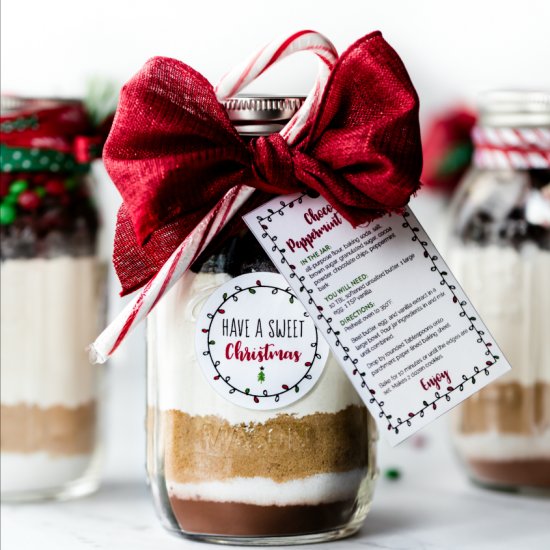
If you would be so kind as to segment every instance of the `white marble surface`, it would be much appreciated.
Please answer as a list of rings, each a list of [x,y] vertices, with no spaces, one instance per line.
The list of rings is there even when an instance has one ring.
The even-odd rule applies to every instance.
[[[550,498],[496,493],[476,488],[468,483],[450,451],[446,435],[446,419],[442,418],[423,432],[425,445],[418,449],[409,441],[392,450],[383,441],[380,446],[381,469],[396,465],[402,473],[401,479],[394,481],[382,478],[378,485],[372,510],[361,533],[350,539],[329,544],[332,550],[363,548],[382,549],[547,550],[550,546]],[[2,506],[1,550],[116,550],[120,549],[145,550],[166,550],[209,546],[174,537],[161,528],[153,510],[143,475],[143,374],[140,368],[121,367],[111,371],[112,388],[108,410],[108,446],[104,482],[98,493],[80,500],[22,505]]]

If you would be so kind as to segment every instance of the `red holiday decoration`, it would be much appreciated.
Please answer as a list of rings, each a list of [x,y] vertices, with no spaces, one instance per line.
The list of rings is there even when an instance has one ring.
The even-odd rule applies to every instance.
[[[447,112],[434,118],[429,125],[423,141],[424,166],[422,174],[422,182],[427,188],[450,193],[456,186],[470,164],[473,148],[472,141],[470,135],[477,118],[468,109],[458,108]]]

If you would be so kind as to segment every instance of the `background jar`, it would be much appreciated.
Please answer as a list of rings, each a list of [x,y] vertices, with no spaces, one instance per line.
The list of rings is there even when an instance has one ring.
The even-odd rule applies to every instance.
[[[88,172],[91,152],[85,148],[95,142],[90,135],[93,129],[82,104],[77,101],[40,100],[3,96],[1,126],[1,297],[1,475],[3,500],[28,500],[44,498],[62,498],[89,493],[97,487],[100,445],[98,427],[101,369],[89,364],[85,349],[100,329],[103,305],[103,268],[96,253],[97,212],[92,199]]]
[[[215,542],[239,544],[294,544],[335,539],[354,533],[362,524],[370,507],[376,474],[376,430],[372,419],[343,371],[331,354],[319,380],[313,389],[298,401],[277,410],[250,410],[227,401],[211,388],[200,369],[195,353],[195,335],[198,313],[211,294],[222,285],[245,273],[276,273],[276,269],[240,218],[245,212],[267,201],[271,196],[257,193],[201,256],[186,275],[168,292],[148,318],[148,412],[147,469],[156,508],[165,527],[182,534]],[[228,113],[241,134],[249,138],[279,131],[302,104],[299,98],[238,98],[225,102]]]
[[[473,130],[474,166],[466,176],[457,194],[452,214],[452,239],[449,252],[450,265],[512,366],[510,372],[470,398],[456,410],[454,418],[454,444],[472,479],[484,485],[501,488],[550,487],[550,92],[490,92],[482,98],[479,126]]]

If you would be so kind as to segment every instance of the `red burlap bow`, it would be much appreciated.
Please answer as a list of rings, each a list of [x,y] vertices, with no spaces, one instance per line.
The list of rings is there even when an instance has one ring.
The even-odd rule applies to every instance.
[[[418,188],[422,162],[418,115],[418,98],[403,63],[378,31],[359,40],[340,57],[330,76],[320,107],[313,121],[290,147],[279,134],[244,141],[238,134],[209,82],[191,67],[173,59],[154,58],[123,88],[113,126],[104,150],[105,164],[124,201],[119,213],[115,240],[114,263],[125,294],[143,285],[156,273],[179,244],[230,188],[243,183],[270,193],[285,194],[307,189],[318,191],[354,226],[403,207]]]

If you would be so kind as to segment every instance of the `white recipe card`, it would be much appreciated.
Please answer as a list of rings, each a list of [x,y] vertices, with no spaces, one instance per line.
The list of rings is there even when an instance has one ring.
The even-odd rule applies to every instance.
[[[305,194],[295,194],[274,199],[246,215],[245,221],[311,316],[390,443],[397,444],[510,369],[509,365],[493,338],[429,238],[409,208],[402,214],[389,215],[355,229],[322,197],[313,198]]]

